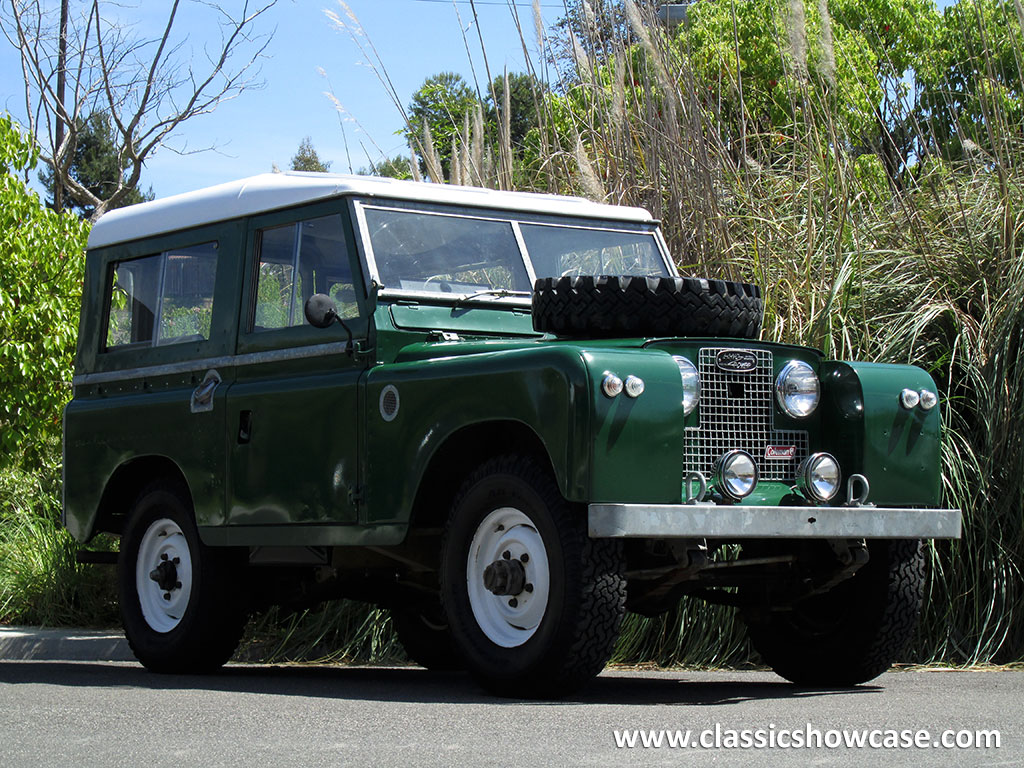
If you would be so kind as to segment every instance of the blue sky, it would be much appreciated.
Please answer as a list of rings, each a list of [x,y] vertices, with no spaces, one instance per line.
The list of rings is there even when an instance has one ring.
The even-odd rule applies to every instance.
[[[249,91],[219,107],[214,113],[188,121],[172,144],[179,148],[217,147],[216,151],[184,156],[162,148],[148,160],[142,183],[161,197],[271,170],[272,163],[286,169],[302,138],[309,135],[320,157],[333,162],[332,171],[349,172],[342,125],[353,170],[369,165],[368,155],[374,159],[405,152],[405,142],[394,133],[402,127],[401,117],[377,77],[347,32],[334,29],[324,12],[327,8],[352,25],[337,0],[280,0],[261,25],[264,32],[277,28],[262,65],[263,89]],[[450,0],[348,0],[348,6],[377,50],[402,102],[406,105],[426,77],[442,71],[458,71],[471,82],[474,66],[481,86],[487,84],[479,40],[469,2],[460,0],[455,7]],[[509,6],[502,0],[480,0],[477,15],[492,75],[524,70],[523,48]],[[21,118],[24,111],[18,52],[0,40],[0,107]],[[181,32],[191,47],[218,38],[197,8],[182,4]],[[169,3],[147,0],[136,7],[122,7],[123,21],[135,23],[140,34],[151,33]],[[533,14],[529,0],[516,6],[532,57],[537,61]],[[550,25],[564,12],[561,0],[541,0],[544,24]],[[342,115],[323,92],[331,89],[346,112]],[[240,0],[223,0],[224,6],[241,6]]]

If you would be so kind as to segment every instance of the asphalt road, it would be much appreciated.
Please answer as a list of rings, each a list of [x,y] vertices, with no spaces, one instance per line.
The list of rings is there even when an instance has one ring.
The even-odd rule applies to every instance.
[[[211,677],[170,677],[151,674],[134,664],[106,662],[0,661],[0,765],[5,766],[301,766],[539,766],[698,765],[1024,766],[1024,672],[889,672],[873,684],[839,692],[798,689],[765,672],[608,671],[577,696],[558,702],[509,701],[486,696],[465,676],[401,668],[231,666]],[[725,748],[731,731],[763,730],[762,739],[791,743],[790,728],[805,732],[809,724],[827,744],[829,730],[883,729],[929,733],[929,743],[949,731],[999,730],[999,748],[874,748],[868,747],[742,748],[742,734],[736,733],[738,748]],[[691,731],[689,747],[617,747],[615,733],[634,729]],[[707,748],[692,746],[704,729]]]

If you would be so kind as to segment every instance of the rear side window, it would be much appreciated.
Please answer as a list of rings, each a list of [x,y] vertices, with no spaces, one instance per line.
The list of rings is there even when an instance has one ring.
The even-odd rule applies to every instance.
[[[186,248],[169,250],[162,253],[114,263],[112,270],[106,342],[107,350],[133,346],[165,345],[206,340],[210,337],[217,259],[217,242],[210,242]]]
[[[259,230],[258,234],[259,252],[256,298],[252,321],[252,330],[263,331],[303,325],[305,301],[315,293],[325,293],[335,300],[340,317],[347,318],[359,315],[341,216],[331,215]]]

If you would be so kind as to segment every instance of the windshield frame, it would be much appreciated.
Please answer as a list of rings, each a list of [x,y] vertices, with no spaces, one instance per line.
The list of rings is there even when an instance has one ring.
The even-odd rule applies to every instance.
[[[510,224],[519,250],[519,256],[525,269],[531,286],[535,284],[537,277],[520,225],[526,224],[627,234],[643,233],[652,235],[659,256],[669,276],[678,276],[678,272],[671,259],[658,221],[639,222],[604,218],[588,218],[571,216],[535,214],[508,209],[490,209],[382,198],[352,198],[351,205],[358,235],[357,244],[367,290],[382,299],[412,299],[432,303],[448,304],[465,301],[466,297],[479,291],[454,291],[444,293],[392,287],[383,284],[375,258],[366,213],[367,209],[405,212]],[[531,295],[493,295],[474,298],[474,305],[499,304],[505,306],[530,307]]]

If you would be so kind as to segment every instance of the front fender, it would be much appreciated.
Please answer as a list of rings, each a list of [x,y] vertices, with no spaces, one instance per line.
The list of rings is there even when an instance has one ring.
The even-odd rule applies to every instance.
[[[370,369],[365,381],[364,408],[366,422],[364,510],[367,523],[407,522],[416,494],[430,460],[452,434],[465,427],[493,421],[517,421],[532,430],[544,445],[565,498],[584,500],[591,479],[587,458],[589,439],[588,418],[590,391],[586,367],[578,349],[554,346],[539,349],[505,350],[382,365]],[[399,405],[393,418],[380,407],[387,386]],[[482,457],[464,456],[464,464],[452,470],[468,472]]]
[[[554,470],[560,491],[568,501],[601,502],[676,503],[680,502],[683,429],[680,374],[671,356],[662,350],[590,348],[567,343],[379,365],[367,375],[364,396],[366,425],[364,514],[367,523],[406,522],[430,461],[452,435],[465,427],[493,422],[521,423],[540,439]],[[605,396],[600,384],[608,372],[625,379],[630,373],[645,380],[645,392],[637,398]],[[381,408],[386,387],[399,408],[393,418]],[[469,472],[482,457],[464,456],[465,462],[450,471]]]
[[[919,406],[909,410],[902,407],[898,398],[904,388],[938,392],[928,372],[914,366],[871,363],[828,361],[821,364],[822,401],[819,407],[822,411],[823,435],[832,436],[827,449],[835,455],[845,476],[858,472],[869,479],[871,489],[869,501],[890,506],[936,506],[941,502],[940,407],[926,411]]]

